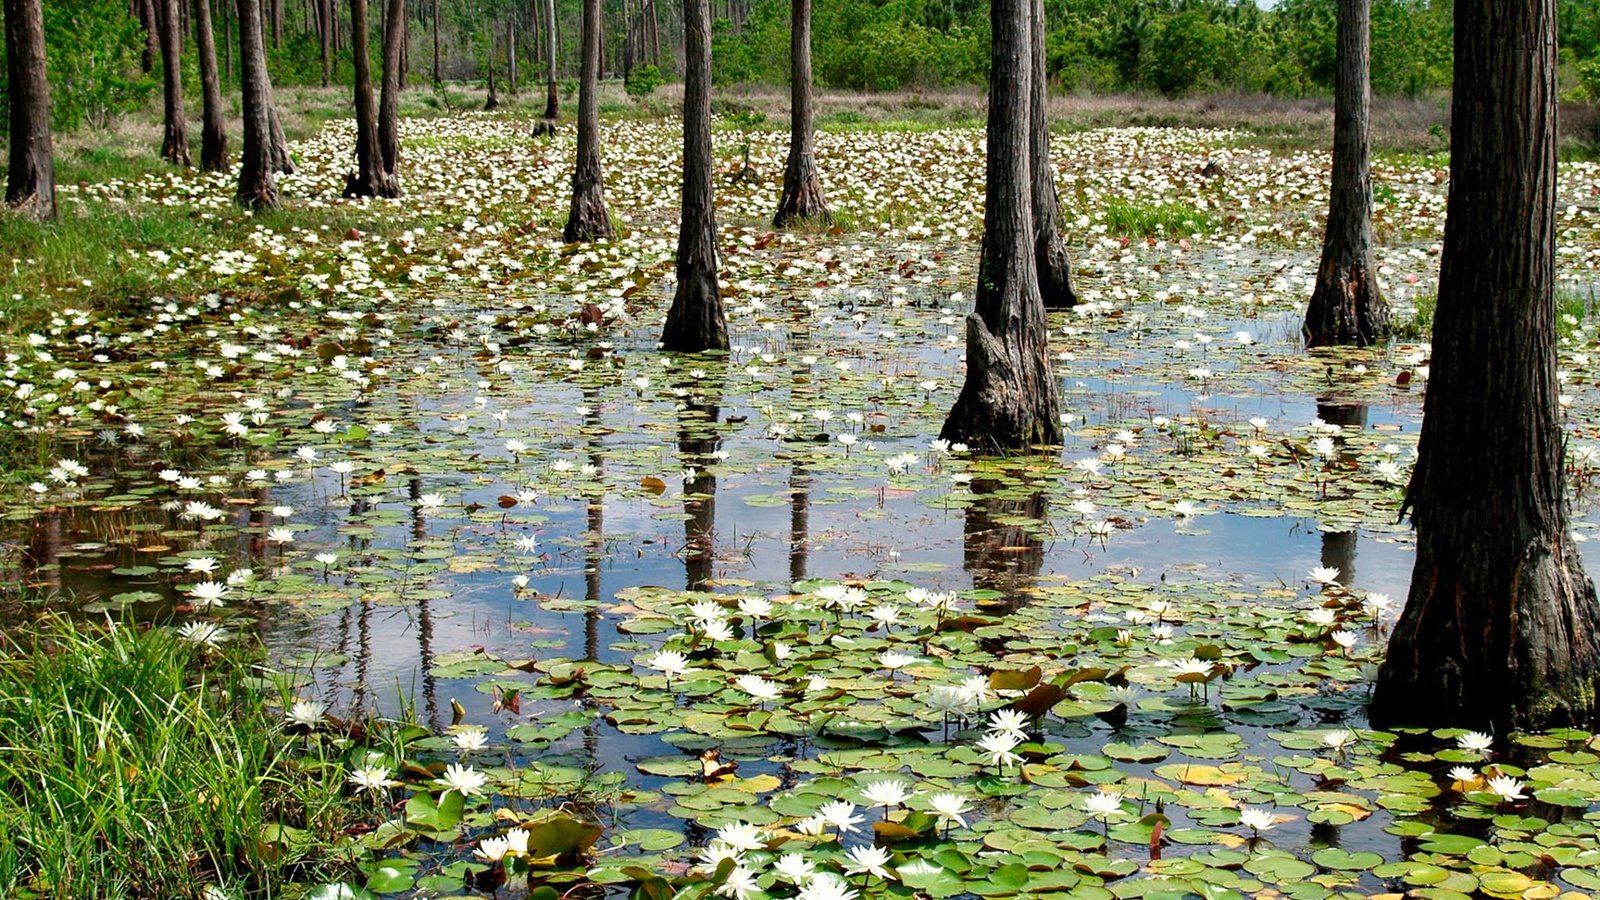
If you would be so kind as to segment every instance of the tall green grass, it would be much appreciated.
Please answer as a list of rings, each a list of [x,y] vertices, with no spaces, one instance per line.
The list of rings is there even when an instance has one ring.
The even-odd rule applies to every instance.
[[[27,629],[27,644],[0,660],[0,855],[0,896],[27,898],[203,898],[208,886],[220,887],[228,897],[276,896],[284,883],[315,878],[342,816],[337,767],[291,758],[291,741],[239,659],[203,666],[199,650],[165,631],[120,627],[95,629],[53,623]]]

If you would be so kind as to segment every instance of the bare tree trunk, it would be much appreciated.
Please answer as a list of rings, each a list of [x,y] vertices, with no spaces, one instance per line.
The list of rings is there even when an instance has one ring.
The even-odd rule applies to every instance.
[[[232,17],[229,12],[230,6],[227,0],[218,0],[218,7],[223,23],[223,41],[225,66],[224,73],[226,78],[231,81],[234,75],[232,21]]]
[[[791,0],[791,137],[780,203],[774,218],[774,227],[782,228],[794,221],[815,220],[827,222],[830,218],[815,159],[813,94],[811,56],[811,0]]]
[[[368,45],[367,0],[351,0],[352,33],[351,40],[354,65],[354,103],[356,122],[356,172],[347,175],[343,194],[347,197],[390,197],[396,194],[392,178],[384,167],[379,143],[377,113],[373,92]]]
[[[567,243],[611,239],[614,235],[605,202],[600,150],[598,99],[600,33],[603,26],[601,0],[584,0],[581,42],[582,52],[580,79],[577,145],[571,206],[562,236]]]
[[[50,91],[47,75],[42,7],[40,0],[3,0],[6,58],[9,141],[6,204],[40,220],[55,219],[57,214],[50,113]]]
[[[161,55],[158,18],[155,4],[156,0],[135,0],[138,4],[139,18],[145,33],[145,43],[141,55],[141,69],[146,73],[153,72],[155,62]]]
[[[402,93],[407,90],[410,70],[409,53],[410,44],[409,39],[409,17],[402,19],[399,42],[400,50],[400,59],[397,76],[398,90]],[[393,174],[399,175],[396,169]]]
[[[487,96],[483,110],[488,111],[498,108],[499,104],[495,79],[496,70],[495,49],[495,29],[492,21],[488,28],[489,41],[487,63],[488,70],[487,75]]]
[[[201,165],[203,170],[213,172],[226,171],[229,167],[226,144],[225,119],[216,61],[215,45],[210,12],[210,0],[194,0],[195,8],[196,43],[202,87],[203,103],[203,119]]]
[[[378,139],[382,169],[391,182],[394,196],[400,193],[399,170],[400,142],[399,137],[398,110],[402,88],[403,56],[406,22],[405,0],[387,0],[383,37],[382,75],[378,125]]]
[[[514,97],[518,92],[518,77],[517,68],[515,15],[513,15],[508,24],[507,29],[508,63],[508,90]]]
[[[534,136],[554,135],[557,130],[557,120],[559,116],[559,106],[557,68],[557,37],[554,0],[544,0],[544,8],[546,16],[546,44],[547,88],[546,107],[541,121],[536,124],[533,131]]]
[[[680,231],[676,257],[677,290],[668,312],[661,342],[663,351],[692,352],[728,348],[729,342],[718,282],[717,234],[713,190],[713,157],[710,102],[711,74],[711,18],[708,0],[685,0],[684,152]]]
[[[282,0],[269,0],[272,41],[274,49],[282,49],[282,33],[283,13]]]
[[[1329,212],[1317,281],[1307,309],[1303,332],[1308,347],[1338,344],[1367,345],[1387,337],[1391,330],[1391,311],[1378,283],[1372,249],[1371,209],[1372,205],[1369,158],[1370,64],[1370,0],[1338,0],[1334,149]]]
[[[320,33],[321,71],[321,83],[324,88],[330,87],[332,82],[332,70],[333,54],[332,49],[333,33],[336,26],[334,21],[333,0],[316,0],[321,21]]]
[[[1450,725],[1533,731],[1555,725],[1591,726],[1600,688],[1600,606],[1568,529],[1553,292],[1556,233],[1557,17],[1555,0],[1456,0],[1450,184],[1431,365],[1417,463],[1405,501],[1417,530],[1417,552],[1410,593],[1380,669],[1370,714],[1374,727]]]
[[[269,81],[268,89],[269,103],[269,122],[272,139],[271,152],[271,159],[274,170],[282,174],[294,174],[295,167],[288,148],[288,142],[282,127],[273,92]]]
[[[441,59],[440,20],[439,0],[432,0],[432,68],[431,72],[433,84],[436,88],[442,84]]]
[[[1050,153],[1047,117],[1047,87],[1044,0],[1032,0],[1032,56],[1030,146],[1036,267],[1041,296],[1047,309],[1069,308],[1076,305],[1078,299],[1072,281],[1070,258],[1062,238],[1059,200]]]
[[[624,37],[622,57],[623,78],[625,85],[631,80],[634,42],[633,35],[633,29],[634,21],[631,0],[623,0],[623,15]]]
[[[272,100],[257,0],[235,0],[239,28],[243,129],[241,166],[236,201],[247,208],[266,209],[277,207],[279,199],[273,172],[273,135],[271,126]]]
[[[1060,442],[1058,389],[1050,368],[1045,313],[1037,277],[1032,205],[1031,130],[1033,48],[1031,0],[993,0],[991,7],[992,70],[987,130],[986,209],[974,313],[966,318],[967,375],[963,388],[941,431],[941,438],[990,449],[1017,449]]]
[[[649,0],[651,16],[650,24],[653,62],[660,70],[661,62],[659,19],[657,4],[657,0]]]
[[[161,155],[163,159],[184,168],[190,167],[192,163],[187,141],[187,133],[181,77],[182,70],[178,7],[179,0],[160,0],[161,4],[156,18],[159,31],[163,66],[163,100],[164,122]]]

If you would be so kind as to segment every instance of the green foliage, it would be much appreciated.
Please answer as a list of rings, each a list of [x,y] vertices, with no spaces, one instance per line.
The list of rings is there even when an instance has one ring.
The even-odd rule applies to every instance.
[[[0,892],[8,896],[193,896],[206,881],[270,894],[316,845],[330,838],[339,799],[338,767],[308,767],[287,758],[277,716],[251,686],[242,659],[205,666],[199,649],[165,631],[115,627],[105,631],[48,623],[15,636],[27,649],[0,661],[0,823],[10,848],[0,853]]]
[[[144,74],[139,67],[143,46],[143,32],[136,18],[129,15],[127,4],[98,0],[54,0],[44,4],[48,80],[51,86],[53,119],[56,129],[72,129],[85,124],[101,128],[111,116],[143,104],[159,88],[159,59],[154,74]],[[5,68],[0,64],[0,127],[6,127]]]
[[[644,65],[632,71],[626,82],[626,90],[629,95],[637,98],[651,96],[664,82],[664,77],[658,68],[654,65]]]

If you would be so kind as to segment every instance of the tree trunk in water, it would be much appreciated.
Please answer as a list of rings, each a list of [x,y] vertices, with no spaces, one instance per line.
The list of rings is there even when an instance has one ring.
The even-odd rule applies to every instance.
[[[601,0],[584,0],[581,41],[582,53],[581,61],[576,162],[572,185],[572,199],[568,218],[563,229],[563,239],[569,243],[613,238],[614,234],[606,207],[601,163],[598,100],[600,33],[603,26]]]
[[[1078,301],[1072,278],[1070,258],[1062,238],[1059,200],[1050,153],[1047,117],[1047,87],[1044,0],[1032,0],[1032,70],[1030,100],[1030,149],[1032,180],[1033,223],[1035,234],[1035,261],[1041,296],[1047,310],[1074,307]]]
[[[1303,332],[1308,347],[1342,344],[1368,345],[1387,337],[1391,330],[1391,311],[1377,281],[1372,249],[1370,168],[1369,164],[1370,56],[1370,0],[1338,0],[1335,131],[1329,212],[1317,280],[1307,310]]]
[[[489,36],[487,84],[487,96],[483,110],[488,111],[498,108],[499,104],[496,87],[495,76],[495,39],[493,22],[489,26]]]
[[[398,107],[402,90],[403,54],[405,38],[405,0],[388,0],[384,25],[381,90],[378,125],[378,138],[382,170],[391,181],[394,197],[400,193],[399,162],[400,147],[398,117]]]
[[[3,0],[9,117],[9,147],[6,196],[7,205],[41,220],[54,219],[57,214],[50,115],[50,91],[46,73],[46,52],[41,1],[37,0]]]
[[[140,23],[145,32],[145,44],[141,53],[141,70],[146,73],[153,72],[156,59],[160,58],[161,54],[159,35],[159,28],[155,4],[156,0],[137,0]]]
[[[1406,500],[1417,530],[1417,553],[1409,596],[1379,673],[1371,711],[1373,727],[1446,725],[1534,730],[1560,724],[1591,726],[1600,671],[1600,606],[1569,534],[1556,360],[1553,267],[1555,240],[1557,80],[1556,0],[1458,0],[1455,10],[1451,175],[1431,364],[1418,457]]]
[[[431,17],[432,41],[432,66],[431,70],[432,82],[436,88],[442,84],[441,57],[440,20],[439,0],[433,0]]]
[[[332,36],[335,26],[333,8],[333,0],[316,0],[321,22],[320,33],[321,71],[321,81],[322,87],[327,88],[332,84]]]
[[[273,174],[273,134],[271,126],[272,100],[262,36],[259,9],[256,0],[235,0],[239,28],[243,131],[241,165],[235,201],[248,208],[265,209],[277,207],[279,198]]]
[[[203,96],[203,119],[201,165],[203,170],[213,172],[228,171],[229,165],[226,144],[225,122],[216,61],[215,45],[210,12],[210,0],[194,0],[195,7],[194,18],[197,35],[197,49]]]
[[[1033,172],[1030,161],[1033,57],[1031,0],[994,0],[991,7],[992,47],[991,91],[987,128],[986,205],[975,309],[966,322],[967,375],[963,388],[941,431],[941,438],[987,449],[1017,449],[1039,444],[1056,444],[1061,438],[1057,389],[1049,364],[1045,313],[1037,276],[1032,204]]]
[[[699,352],[712,349],[725,350],[730,346],[717,277],[717,234],[714,211],[710,89],[711,73],[711,21],[708,0],[685,0],[684,152],[680,231],[676,257],[676,292],[668,312],[661,342],[663,349],[670,352]]]
[[[774,218],[774,227],[783,227],[796,220],[816,220],[827,223],[830,215],[822,189],[815,159],[813,93],[811,66],[811,0],[791,0],[791,136],[780,203]]]
[[[555,11],[554,0],[544,0],[546,19],[545,36],[546,40],[547,90],[546,105],[542,119],[535,126],[533,132],[535,136],[555,135],[557,129],[557,120],[559,116],[559,104],[557,70],[557,36],[555,24]]]
[[[161,4],[156,18],[159,32],[163,67],[163,99],[164,121],[161,155],[163,159],[186,169],[192,165],[188,144],[181,76],[182,67],[178,8],[179,0],[160,0]]]
[[[354,66],[354,103],[356,122],[356,172],[348,175],[343,193],[347,197],[389,197],[395,195],[392,179],[384,167],[379,144],[377,114],[373,93],[368,46],[367,0],[351,0],[352,36],[352,51]]]

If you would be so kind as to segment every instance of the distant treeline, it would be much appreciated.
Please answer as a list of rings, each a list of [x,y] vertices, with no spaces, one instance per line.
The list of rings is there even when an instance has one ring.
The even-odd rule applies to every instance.
[[[1280,0],[1274,9],[1262,10],[1254,0],[1046,0],[1049,75],[1059,90],[1091,92],[1151,91],[1172,95],[1210,91],[1266,92],[1286,96],[1327,94],[1334,80],[1335,0]],[[983,86],[987,78],[989,26],[986,0],[813,0],[814,77],[824,88],[881,91]],[[49,0],[44,6],[54,117],[59,128],[73,128],[144,106],[160,92],[160,60],[145,64],[145,32],[136,14],[141,0]],[[437,0],[441,76],[448,80],[483,80],[492,54],[503,85],[510,75],[509,38],[515,34],[518,82],[527,86],[544,80],[543,50],[548,32],[541,0]],[[1416,95],[1447,88],[1451,79],[1452,0],[1372,0],[1372,80],[1375,93]],[[719,84],[786,84],[788,74],[789,0],[711,0],[715,18],[714,77]],[[604,69],[609,77],[639,77],[644,92],[659,75],[674,81],[681,66],[681,0],[605,0]],[[319,0],[262,0],[266,21],[277,26],[267,43],[274,83],[281,85],[318,84],[322,78]],[[1559,0],[1563,87],[1572,99],[1600,99],[1600,4],[1592,0]],[[407,68],[414,83],[425,85],[433,73],[434,0],[407,0]],[[557,70],[563,82],[576,77],[580,0],[556,0]],[[233,0],[210,0],[225,85],[236,84],[237,31]],[[349,0],[334,0],[333,83],[350,84]],[[186,83],[196,84],[192,29],[186,37]],[[371,0],[378,23],[385,0]],[[196,0],[181,0],[186,19]],[[374,59],[378,52],[376,28],[371,36]]]

